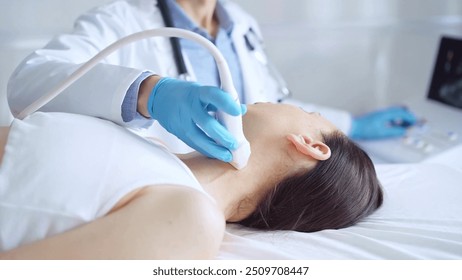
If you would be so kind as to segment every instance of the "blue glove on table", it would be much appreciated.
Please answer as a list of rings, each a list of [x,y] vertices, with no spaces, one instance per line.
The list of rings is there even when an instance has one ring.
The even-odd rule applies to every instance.
[[[352,128],[349,136],[354,139],[378,139],[394,137],[399,137],[404,135],[408,127],[416,123],[416,119],[415,115],[404,107],[391,107],[386,109],[369,113],[362,116],[357,117],[353,119]]]
[[[208,86],[202,86],[197,83],[169,78],[161,78],[152,91],[148,101],[148,111],[152,118],[156,120],[168,131],[176,136],[189,146],[206,156],[228,162],[232,161],[232,155],[230,151],[236,149],[238,144],[234,137],[212,116],[208,112],[219,110],[234,116],[245,114],[246,110],[245,106],[239,106],[227,93],[216,87]]]

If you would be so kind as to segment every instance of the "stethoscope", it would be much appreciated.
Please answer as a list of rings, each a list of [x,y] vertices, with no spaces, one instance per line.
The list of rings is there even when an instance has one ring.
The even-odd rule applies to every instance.
[[[291,96],[291,92],[287,86],[287,84],[282,76],[273,64],[265,56],[261,48],[262,42],[252,28],[250,28],[244,36],[247,48],[262,65],[266,66],[270,74],[276,82],[278,86],[278,102],[281,102],[285,99]],[[180,45],[179,38],[173,37],[169,39],[172,47],[174,59],[178,72],[178,78],[185,80],[191,80],[191,76],[188,73]],[[158,0],[157,4],[162,16],[164,23],[166,27],[174,27],[173,22],[169,8],[165,0]]]

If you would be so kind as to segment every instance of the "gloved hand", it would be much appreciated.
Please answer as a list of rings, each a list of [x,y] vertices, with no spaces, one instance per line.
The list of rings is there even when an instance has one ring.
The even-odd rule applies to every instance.
[[[354,139],[377,139],[395,137],[403,136],[409,126],[412,126],[416,121],[415,115],[404,107],[391,107],[386,109],[369,113],[362,116],[357,117],[353,119],[352,128],[349,136]]]
[[[152,118],[156,120],[168,131],[176,136],[189,146],[206,156],[228,162],[232,161],[232,155],[230,151],[236,149],[238,146],[236,139],[215,119],[207,112],[219,110],[223,111],[234,116],[245,114],[246,108],[244,105],[240,106],[233,100],[229,94],[216,87],[208,86],[202,86],[197,83],[169,78],[162,78],[156,84],[149,97],[147,108]]]

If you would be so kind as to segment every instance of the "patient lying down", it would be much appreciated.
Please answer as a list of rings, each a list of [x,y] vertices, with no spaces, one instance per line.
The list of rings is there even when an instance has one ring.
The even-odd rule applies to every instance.
[[[248,106],[248,112],[243,118],[244,132],[251,145],[252,153],[247,167],[239,171],[227,164],[195,153],[176,157],[159,146],[109,122],[89,117],[58,113],[39,113],[39,118],[50,120],[52,132],[45,135],[44,146],[32,147],[32,151],[46,151],[44,163],[28,162],[36,168],[28,172],[36,172],[20,185],[12,185],[24,179],[14,173],[13,155],[22,154],[21,149],[11,150],[17,140],[15,130],[22,130],[33,138],[35,133],[30,123],[36,114],[21,121],[23,128],[2,128],[0,140],[0,259],[164,259],[213,258],[218,251],[223,237],[226,222],[234,222],[264,230],[291,230],[307,232],[348,227],[370,214],[382,204],[382,191],[372,163],[367,155],[331,124],[316,113],[309,113],[289,105],[260,103]],[[111,128],[112,136],[100,143],[102,135],[89,135],[88,126],[73,126],[74,117],[100,129]],[[48,169],[67,174],[63,180],[49,179],[61,176],[44,176],[40,169],[48,164],[56,164]],[[24,234],[7,230],[12,221],[23,221]],[[67,124],[73,132],[63,132],[57,118],[67,117]],[[162,164],[149,166],[150,159],[162,156]],[[125,148],[116,148],[118,141],[132,141]],[[177,168],[172,172],[165,172],[164,162]],[[87,150],[97,150],[96,154],[86,155]],[[79,155],[88,158],[85,162],[77,159]],[[43,230],[35,230],[44,220]],[[103,168],[97,166],[99,161],[104,162]],[[27,159],[35,161],[29,152]],[[101,197],[116,197],[113,201]],[[68,148],[57,151],[61,147],[59,143]],[[54,205],[63,205],[53,210]],[[182,176],[190,179],[181,181]],[[18,195],[18,189],[24,191]]]

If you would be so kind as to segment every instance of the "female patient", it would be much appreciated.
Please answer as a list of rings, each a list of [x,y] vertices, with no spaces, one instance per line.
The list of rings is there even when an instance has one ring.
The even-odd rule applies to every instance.
[[[158,142],[146,140],[110,122],[85,116],[60,113],[36,113],[22,121],[16,120],[10,129],[2,128],[0,147],[0,248],[0,258],[105,259],[131,259],[154,258],[162,259],[213,258],[218,251],[223,235],[226,222],[238,222],[244,225],[267,230],[292,230],[308,232],[346,227],[354,224],[378,208],[382,202],[382,192],[372,164],[368,156],[332,125],[318,114],[305,112],[294,106],[264,103],[249,106],[247,114],[243,118],[244,132],[251,145],[252,153],[247,167],[239,171],[227,164],[195,153],[178,157],[170,153]]]

